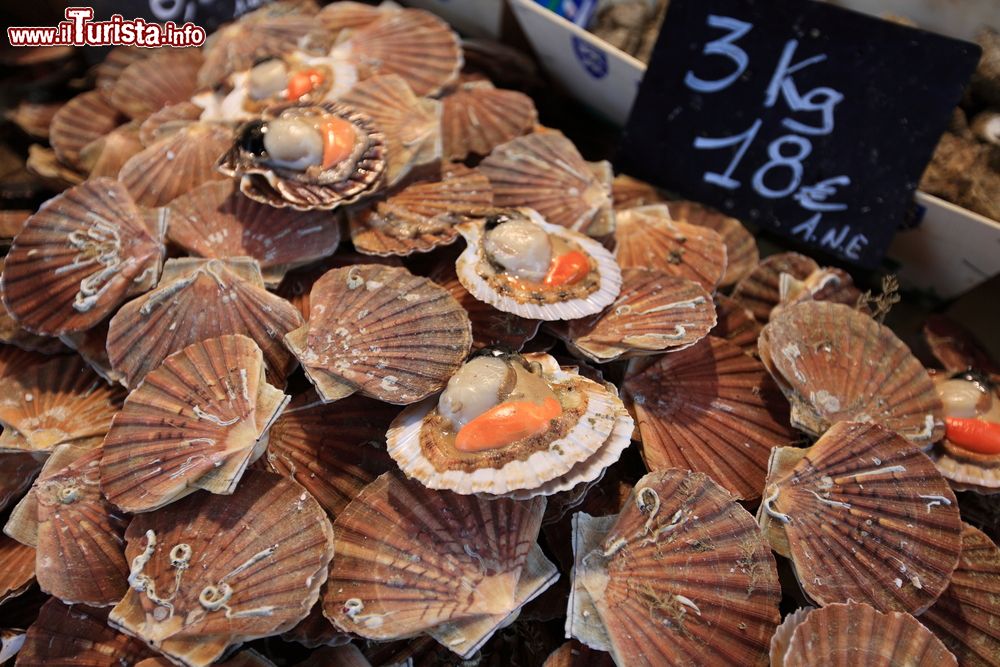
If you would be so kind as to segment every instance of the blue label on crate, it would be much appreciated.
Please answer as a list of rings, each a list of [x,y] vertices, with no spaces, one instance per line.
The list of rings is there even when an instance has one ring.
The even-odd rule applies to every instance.
[[[572,39],[573,50],[578,60],[590,76],[597,79],[605,77],[608,73],[608,59],[605,53],[601,49],[590,44],[577,36],[573,36]]]

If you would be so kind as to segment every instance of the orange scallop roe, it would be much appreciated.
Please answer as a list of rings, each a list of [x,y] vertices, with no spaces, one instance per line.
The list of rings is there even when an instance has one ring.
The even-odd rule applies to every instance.
[[[1000,423],[991,422],[975,418],[968,418],[946,417],[946,439],[957,447],[976,453],[988,455],[995,455],[1000,454]]]
[[[296,101],[313,90],[323,82],[324,78],[323,74],[320,70],[314,69],[308,69],[295,72],[290,76],[286,90],[286,98],[292,101]]]
[[[466,452],[477,452],[506,446],[517,441],[544,433],[549,427],[552,420],[558,418],[562,413],[562,407],[557,399],[549,397],[540,404],[532,401],[510,401],[493,407],[469,422],[458,431],[455,443],[456,449]]]
[[[576,284],[585,278],[590,273],[590,264],[588,256],[583,252],[575,250],[555,257],[551,260],[548,271],[544,279],[539,283],[526,281],[511,277],[510,281],[522,289],[529,290],[535,290]]]
[[[323,153],[321,167],[326,169],[348,158],[353,152],[357,138],[357,131],[353,124],[339,117],[332,116],[325,119],[320,123],[319,128],[323,141]]]

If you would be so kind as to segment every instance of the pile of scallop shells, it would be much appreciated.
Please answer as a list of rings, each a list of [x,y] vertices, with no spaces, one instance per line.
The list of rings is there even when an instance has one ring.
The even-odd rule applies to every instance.
[[[69,101],[52,119],[43,167],[57,165],[68,186],[27,219],[10,244],[1,273],[0,434],[0,660],[22,665],[525,665],[1000,665],[1000,549],[960,515],[958,495],[971,498],[967,520],[989,526],[988,494],[1000,492],[1000,369],[960,328],[940,318],[926,324],[931,372],[881,320],[846,273],[791,252],[760,259],[754,237],[739,221],[692,202],[676,201],[581,154],[561,132],[541,126],[531,97],[496,86],[464,57],[460,39],[442,20],[420,10],[339,2],[321,8],[299,2],[269,5],[220,30],[202,50],[149,52],[116,48],[96,70],[96,88]]]

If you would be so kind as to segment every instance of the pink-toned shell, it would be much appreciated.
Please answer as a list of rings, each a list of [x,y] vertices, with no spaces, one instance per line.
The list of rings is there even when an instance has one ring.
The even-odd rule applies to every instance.
[[[81,155],[85,168],[89,170],[89,178],[94,179],[103,177],[116,178],[127,161],[142,151],[144,147],[139,138],[139,128],[137,122],[133,121],[119,127],[85,147]]]
[[[262,350],[271,382],[280,386],[295,367],[297,361],[281,344],[282,336],[300,326],[304,320],[297,309],[285,300],[266,291],[256,264],[238,260],[184,260],[167,260],[159,286],[151,292],[128,303],[112,318],[109,329],[107,347],[112,367],[126,387],[135,387],[144,376],[171,354],[195,342],[228,334],[242,334],[252,339]]]
[[[219,494],[231,494],[249,464],[261,456],[267,443],[266,433],[289,399],[265,381],[263,354],[254,342],[243,335],[228,335],[196,342],[165,358],[127,398],[105,439],[100,466],[101,485],[109,500],[128,513],[151,511],[200,489]]]
[[[956,659],[932,633],[910,614],[897,612],[883,613],[866,604],[849,603],[829,605],[812,611],[795,630],[784,657],[783,667],[812,667],[820,664],[832,667],[849,667],[863,664],[867,667],[894,667],[898,665],[917,667],[958,667]]]
[[[618,298],[599,315],[569,321],[568,338],[574,348],[588,358],[599,363],[630,356],[640,356],[685,349],[705,337],[717,321],[711,296],[697,283],[656,270],[629,268],[622,271],[623,284]]]
[[[683,468],[706,474],[738,498],[755,499],[761,496],[770,453],[775,446],[788,446],[798,438],[795,431],[789,427],[787,403],[761,363],[727,341],[710,336],[691,348],[660,357],[657,362],[635,374],[627,375],[622,389],[635,411],[642,442],[642,455],[648,469],[654,471],[672,468]]]
[[[311,293],[311,314],[307,324],[285,336],[286,343],[298,358],[324,401],[333,401],[357,392],[394,404],[414,403],[440,390],[462,363],[472,346],[471,324],[463,308],[443,289],[427,279],[412,275],[406,269],[376,265],[359,265],[330,271],[316,282]]]
[[[143,59],[157,52],[157,50],[133,46],[118,46],[111,49],[100,63],[94,67],[95,79],[95,88],[107,98],[109,98],[116,82],[126,68],[133,63]]]
[[[653,186],[638,179],[619,173],[612,182],[612,194],[615,210],[621,210],[650,205],[665,203],[667,199]]]
[[[109,616],[109,624],[143,640],[177,663],[195,667],[205,666],[220,658],[230,645],[287,631],[305,617],[318,598],[333,552],[333,533],[322,509],[300,485],[269,473],[249,469],[232,495],[196,494],[176,502],[167,509],[136,515],[126,532],[126,557],[132,565],[129,577],[131,587]]]
[[[667,203],[672,219],[712,229],[719,233],[722,237],[727,249],[727,262],[726,271],[720,285],[725,287],[733,285],[750,273],[759,264],[759,252],[753,235],[739,220],[702,204],[691,201],[671,201]]]
[[[616,213],[615,256],[622,268],[653,268],[697,282],[710,292],[714,291],[723,279],[727,267],[726,247],[722,236],[711,229],[671,219],[667,206],[662,204],[628,209]]]
[[[345,250],[342,246],[335,255],[315,265],[288,273],[273,292],[292,303],[307,320],[311,311],[310,293],[315,282],[331,269],[360,264],[381,264],[392,266],[403,267],[402,261],[396,256],[383,257],[363,255],[352,250]]]
[[[2,275],[6,257],[0,257],[0,343],[5,348],[17,348],[27,353],[43,355],[61,354],[66,352],[66,348],[57,338],[37,335],[26,330],[11,316],[6,307],[2,305],[3,294],[2,283]]]
[[[259,261],[266,285],[276,286],[289,269],[305,265],[334,253],[340,241],[340,231],[337,219],[323,211],[301,212],[270,207],[251,200],[240,193],[232,180],[206,183],[172,201],[168,207],[167,219],[170,240],[192,255],[219,259],[248,256]]]
[[[791,424],[818,436],[837,421],[868,421],[880,423],[918,444],[929,445],[944,436],[943,407],[927,371],[890,329],[847,305],[818,301],[810,301],[783,308],[762,331],[759,340],[759,351],[762,360],[792,405]]]
[[[54,336],[86,330],[97,325],[132,294],[150,289],[157,281],[165,249],[163,243],[164,225],[152,223],[132,200],[124,186],[111,179],[101,178],[87,181],[51,199],[24,224],[7,255],[2,278],[4,304],[20,325],[35,333]]]
[[[0,570],[0,604],[27,591],[35,579],[35,549],[31,546],[23,544],[5,534],[0,534],[0,562],[3,566]]]
[[[758,517],[774,549],[792,560],[799,583],[807,595],[821,605],[851,600],[868,602],[880,610],[919,613],[929,607],[947,587],[959,560],[961,523],[955,496],[927,456],[896,434],[878,425],[838,422],[809,449],[778,448],[772,453],[762,505]]]
[[[179,50],[163,50],[129,64],[120,74],[111,89],[109,99],[112,105],[131,118],[141,120],[165,106],[190,99],[198,87],[196,79],[202,60],[200,52],[193,49]]]
[[[81,153],[86,146],[113,130],[126,119],[99,91],[88,91],[76,96],[63,106],[53,117],[49,133],[50,144],[59,160],[72,167],[83,168]]]
[[[189,101],[182,101],[162,108],[144,119],[139,127],[139,138],[143,146],[149,146],[172,133],[199,119],[203,111],[201,107]]]
[[[752,313],[739,302],[732,298],[721,294],[716,294],[715,299],[716,312],[718,320],[716,325],[710,332],[712,336],[725,339],[738,346],[746,353],[756,356],[758,351],[758,340],[762,325],[756,321]]]
[[[19,499],[28,489],[41,469],[42,463],[29,453],[5,453],[0,456],[0,511],[4,510],[13,502]]]
[[[787,252],[769,256],[734,286],[732,297],[750,310],[758,321],[766,323],[770,316],[771,311],[780,301],[780,275],[786,273],[797,279],[803,280],[820,267],[812,258],[793,252]]]
[[[538,115],[531,97],[517,91],[498,89],[487,81],[476,81],[460,84],[457,89],[442,99],[443,108],[441,122],[444,155],[446,159],[460,161],[471,155],[485,156],[498,146],[519,136],[531,133],[538,120]]]

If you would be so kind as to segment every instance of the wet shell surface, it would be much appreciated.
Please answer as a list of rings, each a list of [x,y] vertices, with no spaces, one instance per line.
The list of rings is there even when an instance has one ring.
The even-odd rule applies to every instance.
[[[471,326],[467,314],[448,292],[425,278],[414,276],[405,269],[379,265],[359,265],[330,271],[317,281],[311,292],[311,311],[308,323],[285,336],[286,343],[299,360],[323,401],[334,401],[356,392],[393,404],[414,403],[443,388],[446,381],[460,366],[471,346]]]
[[[121,380],[111,367],[107,352],[106,344],[110,317],[96,326],[83,332],[63,335],[59,339],[69,348],[75,350],[94,371],[110,384],[116,384]]]
[[[620,515],[596,520],[579,513],[574,518],[574,551],[576,555],[567,631],[594,648],[610,651],[617,665],[711,664],[758,665],[766,663],[770,638],[779,622],[778,603],[781,596],[775,561],[751,516],[724,490],[703,474],[674,469],[649,474],[640,479]],[[588,518],[599,523],[587,530]],[[589,625],[592,632],[577,632]]]
[[[877,422],[902,435],[914,443],[925,447],[944,436],[943,408],[933,383],[925,369],[893,332],[870,317],[845,305],[819,301],[809,301],[785,308],[760,332],[759,349],[762,360],[792,405],[791,419],[794,426],[818,436],[838,421]]]
[[[157,282],[165,249],[163,243],[165,225],[159,216],[148,216],[136,206],[123,185],[111,179],[102,178],[87,181],[51,199],[34,215],[30,217],[15,239],[3,268],[3,290],[4,304],[20,325],[35,333],[53,336],[90,329],[110,314],[130,295],[150,289]]]
[[[361,492],[338,517],[334,524],[336,558],[332,565],[324,601],[324,612],[337,626],[364,637],[383,640],[428,633],[465,658],[472,654],[510,614],[550,585],[559,576],[555,567],[546,560],[536,543],[546,501],[540,498],[525,502],[503,499],[491,500],[428,489],[416,481],[404,479],[398,472],[385,473]],[[475,628],[485,617],[490,620],[485,628]]]
[[[558,131],[518,137],[498,146],[480,164],[480,168],[492,183],[495,205],[509,208],[524,207],[536,210],[549,223],[584,233],[605,234],[614,229],[613,218],[610,177],[583,160],[573,143]]]
[[[927,457],[895,433],[874,424],[839,422],[808,449],[778,448],[772,453],[759,519],[774,549],[792,560],[798,580],[806,594],[820,605],[851,600],[867,602],[883,611],[904,611],[918,614],[931,605],[947,586],[959,560],[961,523],[955,495]]]
[[[72,167],[82,168],[81,153],[86,146],[115,129],[125,119],[115,107],[111,105],[99,91],[88,91],[76,96],[64,105],[53,117],[49,132],[50,143],[60,161]]]
[[[955,656],[916,618],[907,613],[895,612],[883,613],[866,604],[848,603],[830,605],[811,611],[796,628],[783,659],[783,667],[812,667],[819,664],[840,667],[863,664],[867,667],[893,667],[900,665],[919,667],[945,667],[958,665]]]
[[[631,268],[622,270],[622,288],[617,299],[600,314],[587,318],[570,321],[568,329],[568,338],[574,348],[589,359],[601,363],[624,357],[655,354],[660,352],[681,350],[691,346],[706,336],[717,321],[711,296],[697,283],[655,270]]]
[[[38,518],[39,512],[38,487],[34,483],[28,491],[12,509],[3,528],[5,534],[26,545],[33,547],[38,546]],[[101,439],[96,438],[85,443],[57,446],[46,458],[39,476],[40,478],[57,474],[85,454],[100,447]]]
[[[777,446],[788,446],[797,439],[797,433],[788,424],[788,405],[761,363],[725,340],[709,337],[689,349],[660,357],[656,362],[634,374],[628,374],[622,389],[635,411],[642,441],[642,452],[647,468],[654,471],[670,468],[681,468],[705,473],[739,499],[753,499],[761,497],[770,451]]]
[[[327,212],[306,212],[278,209],[258,203],[241,194],[232,180],[207,183],[172,201],[168,207],[169,239],[192,255],[209,258],[252,257],[260,264],[265,284],[276,287],[288,270],[307,264],[334,253],[340,241],[340,230],[337,220]]]
[[[112,367],[122,377],[124,386],[135,387],[144,376],[171,354],[197,341],[229,334],[240,334],[249,337],[261,348],[271,381],[280,386],[296,364],[295,359],[281,344],[282,335],[302,325],[302,315],[289,302],[265,291],[257,264],[249,260],[215,260],[178,259],[167,261],[159,284],[155,290],[126,304],[111,320],[107,346]]]
[[[666,204],[632,208],[616,214],[615,257],[622,268],[652,268],[697,282],[712,293],[722,281],[727,267],[727,250],[722,237],[714,230],[680,221],[672,220]]]
[[[741,222],[716,210],[693,201],[672,201],[667,203],[670,214],[674,220],[712,229],[720,234],[726,246],[727,252],[726,272],[719,284],[724,287],[733,285],[750,273],[759,264],[759,254],[755,238]]]
[[[485,223],[464,223],[458,230],[466,240],[467,246],[456,262],[456,273],[463,286],[473,296],[499,310],[525,318],[547,321],[575,319],[597,314],[615,301],[621,289],[622,280],[621,271],[613,256],[597,242],[583,235],[547,222],[536,211],[521,209],[508,217],[525,216],[549,235],[565,241],[567,246],[579,250],[589,257],[590,265],[589,274],[569,287],[519,287],[514,283],[504,280],[505,275],[494,267],[485,250]]]
[[[230,645],[288,630],[305,617],[317,599],[333,554],[333,534],[321,507],[298,484],[269,473],[249,470],[231,497],[199,493],[174,503],[168,509],[136,515],[126,532],[126,556],[131,564],[128,593],[111,612],[109,624],[142,639],[178,664],[200,667],[219,659]]]
[[[118,77],[111,90],[109,99],[112,105],[133,119],[142,119],[165,106],[188,100],[197,91],[197,72],[201,64],[201,56],[198,51],[192,49],[175,51],[162,50],[128,65]]]
[[[715,294],[715,305],[717,316],[717,324],[710,332],[712,336],[725,339],[738,346],[746,353],[756,356],[759,348],[757,343],[762,326],[755,319],[752,313],[739,302],[732,298],[721,294]]]
[[[471,155],[486,156],[497,146],[531,132],[538,121],[538,116],[534,103],[530,97],[517,91],[498,89],[487,81],[473,81],[460,84],[457,89],[442,99],[443,108],[441,122],[444,156],[449,160],[460,161]]]
[[[289,400],[283,393],[266,382],[263,355],[253,340],[241,335],[229,335],[197,342],[167,357],[128,397],[105,439],[100,468],[101,485],[110,502],[130,513],[155,510],[199,489],[219,494],[232,494],[247,466],[262,455],[267,444],[267,430]]]
[[[780,301],[780,283],[782,274],[788,274],[795,279],[803,280],[819,268],[818,264],[810,258],[794,252],[788,252],[768,256],[747,275],[737,283],[731,296],[750,310],[758,321],[765,323],[769,320],[771,311]]]
[[[35,579],[35,549],[31,546],[23,544],[5,534],[0,534],[0,563],[4,563],[0,575],[0,604],[27,591]]]

